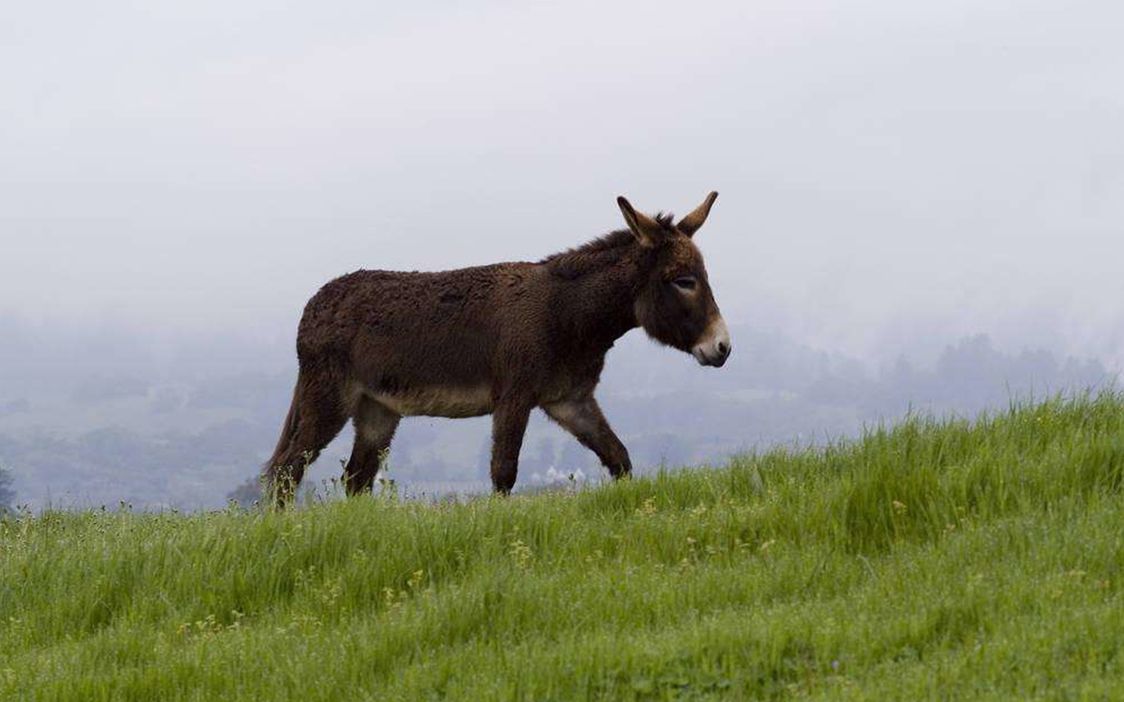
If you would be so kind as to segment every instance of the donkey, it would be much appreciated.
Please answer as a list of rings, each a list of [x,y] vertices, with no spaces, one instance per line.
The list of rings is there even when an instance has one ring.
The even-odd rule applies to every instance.
[[[537,406],[597,455],[614,479],[628,475],[632,467],[628,451],[610,427],[594,396],[607,352],[622,335],[640,325],[655,341],[692,354],[701,365],[721,367],[732,351],[729,334],[711,290],[701,254],[692,238],[706,220],[718,193],[712,191],[695,210],[675,224],[671,215],[648,216],[635,210],[623,196],[616,199],[628,227],[536,262],[511,262],[440,272],[355,271],[327,283],[306,304],[297,335],[298,376],[292,402],[275,450],[263,473],[267,488],[279,506],[287,503],[307,467],[351,418],[356,432],[352,452],[344,468],[343,482],[349,495],[370,490],[402,416],[470,417],[492,414],[493,424],[490,472],[495,491],[506,495],[515,486],[519,454],[530,412]]]

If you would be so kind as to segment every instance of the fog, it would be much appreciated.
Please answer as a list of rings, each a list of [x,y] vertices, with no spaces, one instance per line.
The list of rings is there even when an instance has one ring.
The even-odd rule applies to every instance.
[[[249,409],[164,414],[166,427],[120,397],[111,410],[90,399],[137,381],[135,396],[179,409],[217,379],[261,371],[282,397],[290,391],[294,328],[304,302],[325,280],[355,268],[442,269],[502,260],[534,260],[622,225],[613,198],[624,193],[641,209],[687,212],[712,188],[722,194],[699,241],[724,315],[753,342],[735,343],[744,372],[784,349],[835,359],[829,369],[809,360],[805,373],[885,384],[900,360],[939,376],[949,348],[996,359],[987,382],[1002,388],[1008,372],[1030,380],[1021,354],[1048,354],[1057,367],[1043,376],[1052,385],[1114,378],[1124,361],[1124,304],[1119,273],[1124,219],[1124,45],[1118,40],[1124,9],[1112,2],[964,2],[475,3],[290,5],[252,1],[171,6],[43,1],[8,9],[0,26],[0,328],[0,435],[24,445],[111,427],[133,433],[177,431],[194,436]],[[835,425],[839,433],[908,404],[973,411],[989,404],[977,398],[907,397],[904,389]],[[675,354],[635,339],[624,352],[633,365],[702,373]],[[50,482],[23,449],[0,455],[35,501]],[[771,387],[736,371],[716,393]],[[765,443],[816,428],[812,416],[759,438]],[[717,460],[738,445],[726,440],[682,456]],[[265,428],[237,460],[259,460]],[[77,398],[94,404],[72,414],[60,409]],[[117,483],[109,482],[89,499],[106,500]]]

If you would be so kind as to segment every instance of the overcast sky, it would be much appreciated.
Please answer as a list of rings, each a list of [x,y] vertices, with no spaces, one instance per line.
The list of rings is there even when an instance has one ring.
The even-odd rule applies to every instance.
[[[1124,15],[1118,2],[868,1],[464,3],[92,2],[9,3],[0,13],[0,311],[50,327],[118,322],[186,333],[293,330],[303,302],[327,279],[355,268],[436,269],[541,256],[621,225],[614,197],[626,193],[640,209],[687,212],[712,188],[722,194],[700,238],[720,304],[732,321],[775,329],[812,344],[878,358],[982,330],[1006,345],[1039,344],[1124,365]]]

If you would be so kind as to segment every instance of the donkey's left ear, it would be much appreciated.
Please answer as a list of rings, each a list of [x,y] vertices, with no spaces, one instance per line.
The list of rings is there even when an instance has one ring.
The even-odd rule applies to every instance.
[[[625,197],[619,196],[617,201],[628,226],[639,244],[646,248],[654,247],[662,235],[662,226],[655,220],[642,213],[636,211]]]
[[[687,215],[676,225],[679,230],[689,237],[692,237],[697,230],[704,224],[708,216],[710,210],[718,195],[717,192],[712,191],[696,209]]]

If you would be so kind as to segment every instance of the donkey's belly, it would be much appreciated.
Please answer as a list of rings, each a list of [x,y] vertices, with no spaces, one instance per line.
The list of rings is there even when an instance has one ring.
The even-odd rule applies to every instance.
[[[493,409],[490,387],[481,385],[476,387],[433,387],[408,390],[391,394],[384,392],[373,393],[374,399],[402,416],[431,416],[457,418],[479,416],[491,413]]]

